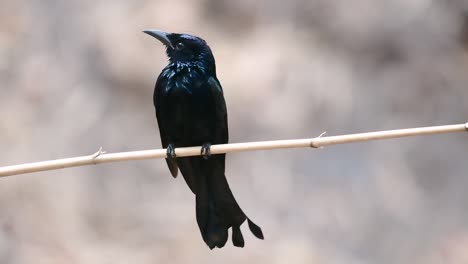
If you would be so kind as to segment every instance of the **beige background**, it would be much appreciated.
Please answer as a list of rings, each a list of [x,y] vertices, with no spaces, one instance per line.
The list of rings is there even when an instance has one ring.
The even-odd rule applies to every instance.
[[[224,0],[116,1],[0,0],[0,166],[88,154],[101,147],[110,152],[158,148],[160,143],[152,102],[153,87],[157,76],[167,62],[162,45],[140,31],[146,28],[192,33],[207,39],[217,59],[218,76],[224,88],[228,106],[231,142],[312,137],[327,130],[329,135],[399,128],[468,122],[468,3],[463,0],[403,0],[391,1],[355,0],[236,1]],[[266,241],[256,240],[245,228],[246,248],[237,250],[230,242],[221,250],[210,251],[201,239],[195,220],[194,198],[182,179],[172,179],[163,160],[138,161],[77,168],[0,179],[0,263],[110,263],[414,263],[468,263],[468,134],[453,134],[328,147],[322,150],[290,150],[229,154],[227,161],[227,175],[238,201],[250,217],[263,228]]]

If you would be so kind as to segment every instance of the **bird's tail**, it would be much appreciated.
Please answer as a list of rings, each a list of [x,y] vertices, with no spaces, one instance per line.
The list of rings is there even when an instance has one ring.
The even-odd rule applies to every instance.
[[[204,160],[199,157],[194,157],[199,162],[201,175],[197,175],[196,200],[196,209],[197,221],[204,240],[211,250],[215,247],[221,248],[225,245],[228,238],[228,229],[232,227],[232,239],[234,246],[240,247],[244,247],[244,240],[240,228],[243,222],[247,220],[251,231],[258,239],[263,239],[263,234],[261,228],[248,219],[236,201],[230,189],[224,173],[224,155],[214,155],[208,160]]]

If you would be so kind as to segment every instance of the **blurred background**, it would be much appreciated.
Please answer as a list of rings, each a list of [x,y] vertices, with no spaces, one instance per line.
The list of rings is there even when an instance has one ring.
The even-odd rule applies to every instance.
[[[217,60],[218,76],[224,88],[228,106],[231,142],[315,137],[326,130],[331,135],[410,127],[464,123],[468,120],[468,2],[464,0],[354,0],[303,0],[283,1],[273,0],[119,1],[0,0],[0,166],[92,154],[101,146],[108,152],[115,152],[157,148],[161,147],[152,101],[154,82],[167,61],[162,44],[140,31],[147,28],[196,34],[207,40]],[[237,200],[246,213],[263,228],[266,240],[256,240],[244,224],[245,249],[234,248],[229,240],[225,248],[210,251],[201,238],[195,219],[194,197],[182,179],[173,180],[163,160],[132,161],[46,172],[0,179],[0,263],[110,263],[422,263],[468,263],[468,137],[462,133],[336,146],[318,150],[302,149],[228,154],[227,176]]]

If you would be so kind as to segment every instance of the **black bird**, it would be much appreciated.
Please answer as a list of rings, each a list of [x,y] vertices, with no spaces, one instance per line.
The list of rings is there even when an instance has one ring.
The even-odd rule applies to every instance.
[[[210,249],[223,247],[228,239],[228,229],[232,227],[232,239],[234,246],[243,247],[244,241],[240,227],[246,219],[252,233],[259,239],[263,239],[263,234],[261,228],[251,221],[240,208],[231,191],[225,176],[225,154],[210,155],[210,144],[222,144],[228,142],[227,110],[222,88],[216,76],[215,60],[210,48],[204,40],[198,37],[186,34],[168,33],[157,30],[144,30],[143,32],[156,38],[165,45],[169,63],[162,71],[157,80],[153,98],[162,144],[167,150],[167,157],[166,161],[172,176],[176,177],[179,169],[187,184],[196,197],[196,216],[198,225],[203,238]],[[201,146],[201,156],[176,158],[174,149],[178,147]]]

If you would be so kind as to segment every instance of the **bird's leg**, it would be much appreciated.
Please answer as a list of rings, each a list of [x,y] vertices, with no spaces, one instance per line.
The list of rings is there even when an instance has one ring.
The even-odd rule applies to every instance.
[[[204,159],[207,160],[208,160],[211,155],[210,150],[211,148],[211,144],[209,143],[204,143],[202,146],[201,150],[201,154]]]
[[[171,160],[176,158],[175,149],[174,144],[168,144],[166,151],[167,159]]]

